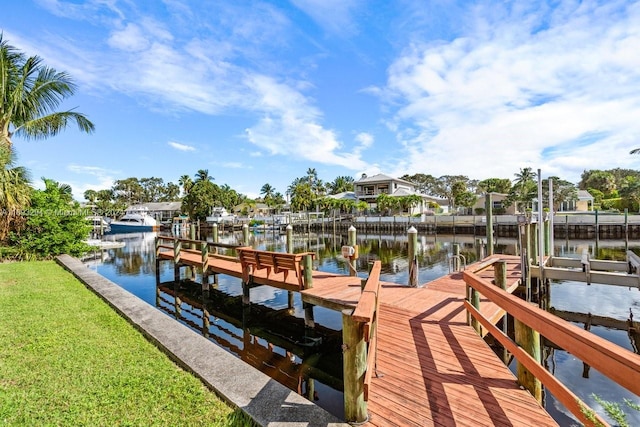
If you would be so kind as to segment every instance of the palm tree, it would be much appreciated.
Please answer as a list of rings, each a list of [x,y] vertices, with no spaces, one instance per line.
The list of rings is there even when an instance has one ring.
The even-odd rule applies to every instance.
[[[260,194],[264,196],[263,197],[265,201],[273,197],[275,189],[268,183],[266,183],[261,187]]]
[[[631,149],[630,154],[640,154],[640,148],[637,148],[632,150]]]
[[[214,179],[213,177],[209,175],[208,169],[201,169],[197,171],[195,175],[195,179],[194,183],[205,181],[213,181]]]
[[[520,170],[520,172],[515,174],[516,179],[515,180],[509,196],[510,202],[515,202],[518,209],[521,207],[518,204],[527,208],[531,208],[533,199],[537,196],[537,192],[535,180],[537,174],[529,167]]]
[[[27,139],[43,139],[56,135],[67,127],[70,121],[75,122],[80,130],[89,133],[94,132],[94,124],[87,119],[85,115],[70,110],[61,112],[54,111],[62,101],[74,94],[76,87],[69,75],[63,72],[59,72],[42,64],[42,59],[37,56],[26,58],[24,54],[8,44],[0,35],[0,145],[12,147],[12,135],[22,136]]]
[[[0,209],[3,213],[0,217],[0,242],[4,241],[12,225],[16,226],[16,222],[22,217],[20,210],[27,208],[30,203],[31,188],[29,184],[29,176],[28,172],[25,168],[14,166],[15,162],[12,148],[6,146],[0,145]]]
[[[90,205],[94,205],[96,201],[98,195],[97,191],[92,189],[87,189],[83,194],[84,199],[88,201]]]
[[[185,174],[186,175],[183,175],[179,178],[178,183],[182,188],[183,193],[184,195],[188,194],[193,184],[193,182],[190,176]]]

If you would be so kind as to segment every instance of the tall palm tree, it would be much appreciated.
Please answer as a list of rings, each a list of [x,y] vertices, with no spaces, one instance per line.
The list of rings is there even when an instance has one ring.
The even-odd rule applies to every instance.
[[[89,133],[94,132],[94,124],[82,114],[71,110],[59,112],[54,111],[62,101],[74,94],[76,87],[69,75],[64,72],[58,72],[52,68],[46,67],[38,56],[27,57],[12,46],[7,43],[0,33],[0,145],[12,147],[12,136],[16,135],[29,139],[44,139],[51,136],[55,136],[71,122],[75,122],[81,131]]]
[[[27,208],[30,203],[31,188],[29,184],[29,176],[28,172],[24,167],[15,167],[15,159],[12,148],[0,144],[0,209],[3,213],[0,217],[0,242],[4,241],[12,225],[16,225],[16,221],[21,218],[20,210]]]

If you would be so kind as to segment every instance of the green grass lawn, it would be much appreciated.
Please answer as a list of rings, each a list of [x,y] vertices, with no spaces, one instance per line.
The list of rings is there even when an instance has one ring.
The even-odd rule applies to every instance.
[[[195,377],[181,369],[99,298],[55,262],[0,263],[0,425],[66,425],[108,426],[115,425],[160,426],[179,425],[240,426],[251,424],[241,411],[231,408],[213,394]]]

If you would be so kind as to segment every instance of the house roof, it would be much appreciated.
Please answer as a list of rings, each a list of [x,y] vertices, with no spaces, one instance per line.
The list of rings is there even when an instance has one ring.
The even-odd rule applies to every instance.
[[[392,177],[385,174],[377,174],[373,176],[368,176],[355,181],[356,184],[382,182],[392,181],[404,183],[412,186],[416,186],[413,183],[397,178]]]
[[[329,198],[341,200],[357,200],[355,193],[356,192],[350,191],[346,192],[344,192],[336,194],[332,194],[327,196]]]
[[[593,201],[594,199],[592,195],[586,190],[578,190],[577,194],[578,200],[589,200]]]

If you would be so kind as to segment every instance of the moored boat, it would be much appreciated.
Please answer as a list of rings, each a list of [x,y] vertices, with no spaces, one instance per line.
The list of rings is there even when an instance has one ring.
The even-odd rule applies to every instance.
[[[146,207],[130,207],[121,218],[110,223],[111,232],[115,233],[149,231],[155,231],[159,230],[159,223],[151,216],[150,216]]]

